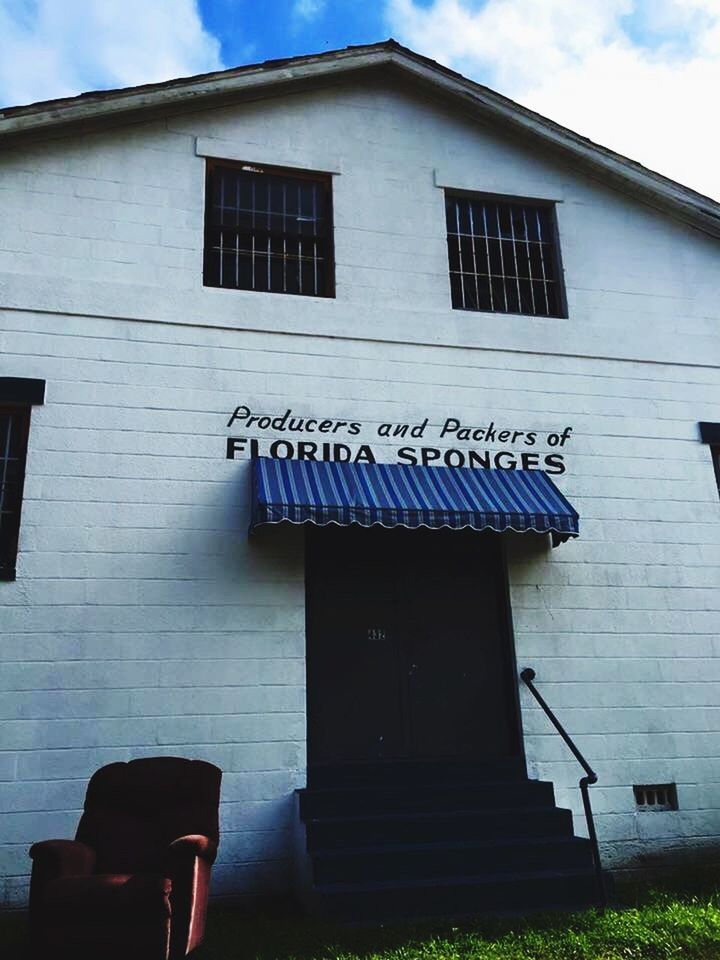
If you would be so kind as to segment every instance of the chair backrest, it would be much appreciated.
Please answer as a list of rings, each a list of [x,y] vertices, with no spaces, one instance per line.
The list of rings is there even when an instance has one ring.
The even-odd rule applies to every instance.
[[[169,843],[183,835],[201,833],[217,843],[219,839],[218,812],[220,791],[221,771],[209,762],[173,757],[156,757],[109,764],[95,772],[88,785],[83,813],[75,838],[92,846],[97,854],[97,873],[121,873],[154,872],[160,869]]]

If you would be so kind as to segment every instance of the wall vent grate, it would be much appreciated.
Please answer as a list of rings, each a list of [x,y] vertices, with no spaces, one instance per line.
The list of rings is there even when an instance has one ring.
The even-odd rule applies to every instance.
[[[672,783],[664,784],[634,785],[633,789],[637,810],[659,811],[677,810],[678,806],[676,785]]]

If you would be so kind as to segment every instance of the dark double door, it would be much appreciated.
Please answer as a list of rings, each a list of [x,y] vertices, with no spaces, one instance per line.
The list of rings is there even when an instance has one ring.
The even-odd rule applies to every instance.
[[[325,527],[308,531],[307,574],[307,610],[308,760],[311,765],[357,762],[428,760],[492,760],[518,755],[519,743],[510,643],[506,621],[504,581],[499,536],[468,531]]]

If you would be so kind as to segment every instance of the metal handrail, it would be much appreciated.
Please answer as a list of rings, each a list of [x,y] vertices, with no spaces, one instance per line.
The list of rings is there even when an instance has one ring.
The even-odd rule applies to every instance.
[[[597,881],[600,905],[604,907],[607,902],[607,896],[600,858],[598,842],[589,795],[589,787],[597,782],[598,778],[564,728],[533,683],[537,673],[531,668],[526,668],[521,671],[520,676],[587,775],[580,779],[579,784],[591,847],[593,864]]]

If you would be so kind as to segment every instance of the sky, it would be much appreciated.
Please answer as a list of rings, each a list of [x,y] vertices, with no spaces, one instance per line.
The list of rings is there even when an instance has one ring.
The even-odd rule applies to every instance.
[[[720,0],[0,0],[0,105],[9,106],[76,94],[88,90],[134,85],[271,59],[325,51],[394,37],[399,42],[630,158],[720,201],[720,133],[716,103],[720,89]]]

